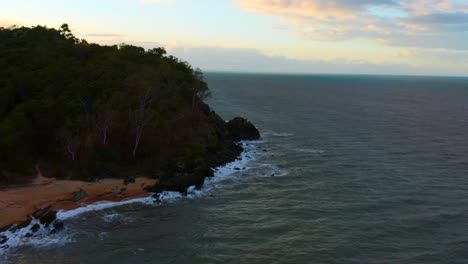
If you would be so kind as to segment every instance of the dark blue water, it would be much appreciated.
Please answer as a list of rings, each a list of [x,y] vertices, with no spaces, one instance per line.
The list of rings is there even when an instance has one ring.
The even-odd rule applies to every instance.
[[[262,130],[264,142],[257,144],[259,154],[248,170],[234,175],[201,198],[184,200],[161,207],[143,206],[130,206],[82,215],[66,223],[72,242],[47,247],[25,246],[12,250],[9,261],[27,263],[100,263],[107,261],[114,263],[468,263],[468,79],[432,77],[336,76],[307,76],[220,74],[211,73],[206,76],[213,94],[209,104],[226,119],[239,115],[247,117]],[[115,221],[107,221],[110,215],[116,215]]]

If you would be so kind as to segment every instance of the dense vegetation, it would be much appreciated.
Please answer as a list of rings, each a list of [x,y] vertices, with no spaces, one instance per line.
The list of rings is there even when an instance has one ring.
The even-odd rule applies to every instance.
[[[202,100],[210,94],[201,72],[172,56],[168,56],[163,48],[147,50],[132,45],[102,46],[77,39],[64,24],[59,30],[42,27],[0,28],[0,180],[11,181],[19,175],[34,175],[38,165],[46,176],[63,178],[80,179],[99,177],[113,177],[140,174],[157,177],[170,166],[192,170],[204,162],[207,156],[215,154],[222,144],[223,135],[222,120]]]

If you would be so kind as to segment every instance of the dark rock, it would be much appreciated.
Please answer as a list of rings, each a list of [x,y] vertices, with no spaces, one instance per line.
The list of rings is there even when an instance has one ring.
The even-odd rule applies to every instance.
[[[198,189],[202,187],[204,182],[205,178],[213,175],[213,171],[210,167],[206,166],[199,166],[192,171],[194,172],[186,172],[170,171],[165,177],[161,179],[159,184],[150,189],[153,192],[159,193],[163,191],[174,191],[182,193],[186,193],[189,187],[194,186]]]
[[[53,231],[55,231],[54,233],[58,232],[64,229],[64,223],[62,222],[58,222],[56,223],[55,223],[53,227],[54,227]]]
[[[57,212],[55,211],[49,211],[46,215],[41,218],[40,219],[40,223],[46,226],[47,227],[51,224],[56,220],[56,216]]]
[[[242,169],[239,169],[241,168],[235,167],[234,170],[238,170],[238,171]]]
[[[76,202],[77,202],[88,196],[88,195],[85,190],[84,190],[80,188],[80,190],[76,192],[73,192],[73,201]]]
[[[28,233],[23,237],[28,238],[29,238],[33,236],[33,234],[32,233]]]
[[[230,121],[225,124],[225,127],[228,133],[228,138],[229,138],[236,141],[247,140],[255,140],[260,139],[260,134],[256,127],[250,122],[245,119],[240,117],[236,117]]]
[[[158,204],[160,204],[162,201],[160,195],[160,193],[156,193],[158,194],[154,194],[153,197],[155,199],[154,202]]]
[[[0,228],[0,233],[2,233],[8,231],[14,227],[14,226],[12,223],[11,225],[3,226],[5,227]]]
[[[264,148],[263,152],[267,152],[269,150],[265,149]]]
[[[51,207],[49,205],[48,207],[42,208],[39,209],[35,211],[32,215],[32,217],[37,218],[35,219],[40,219],[42,217],[49,211]]]
[[[135,183],[136,182],[135,177],[131,176],[129,176],[125,178],[124,181],[124,185],[127,185],[131,183]]]
[[[40,230],[40,225],[38,224],[36,224],[32,226],[30,230],[31,231],[34,233],[35,233]]]
[[[14,228],[15,231],[21,229],[25,228],[25,227],[29,226],[32,220],[31,216],[30,218],[29,216],[28,219],[19,224],[15,227]]]
[[[271,177],[275,177],[275,174],[272,174]]]
[[[3,235],[1,236],[0,237],[0,245],[5,244],[9,239],[7,236]]]

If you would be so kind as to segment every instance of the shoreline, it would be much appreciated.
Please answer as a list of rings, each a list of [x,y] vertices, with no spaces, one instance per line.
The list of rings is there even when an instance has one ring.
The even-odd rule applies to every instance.
[[[120,202],[128,199],[132,199],[149,196],[151,194],[145,188],[158,185],[158,180],[142,177],[135,178],[135,183],[130,183],[125,185],[123,179],[105,179],[91,183],[82,181],[60,180],[44,178],[39,174],[33,182],[27,186],[16,187],[0,190],[0,210],[3,214],[0,218],[0,230],[13,225],[19,225],[29,220],[34,213],[43,210],[48,212],[67,211],[72,210],[100,202]],[[77,200],[73,193],[80,192],[80,190],[84,190],[83,197]]]
[[[0,202],[6,192],[10,192],[9,196],[13,197],[13,192],[23,197],[15,202],[35,200],[34,204],[42,205],[42,207],[35,206],[23,207],[23,213],[15,215],[25,217],[25,219],[18,218],[16,222],[2,218],[0,228],[0,258],[10,248],[36,242],[67,229],[67,220],[83,213],[129,204],[138,203],[158,205],[184,197],[197,198],[212,190],[220,182],[238,172],[249,170],[247,164],[256,159],[256,155],[261,155],[256,145],[262,141],[256,140],[239,141],[236,149],[224,148],[224,152],[230,149],[230,155],[224,156],[224,163],[212,168],[212,175],[204,177],[203,189],[199,189],[193,185],[184,192],[165,190],[158,192],[152,192],[156,189],[161,188],[160,180],[141,177],[135,179],[135,183],[124,185],[124,179],[104,179],[98,182],[88,183],[90,182],[59,180],[43,178],[39,170],[36,180],[31,182],[31,186],[13,187],[8,190],[0,190]],[[42,194],[54,198],[42,204],[28,194],[35,189],[41,190]],[[73,193],[81,189],[89,195],[78,202],[73,202]],[[57,199],[56,194],[64,195],[64,199]],[[0,212],[5,207],[0,203]],[[232,155],[240,149],[239,155]],[[45,192],[51,188],[55,192]],[[123,192],[120,187],[127,188]]]

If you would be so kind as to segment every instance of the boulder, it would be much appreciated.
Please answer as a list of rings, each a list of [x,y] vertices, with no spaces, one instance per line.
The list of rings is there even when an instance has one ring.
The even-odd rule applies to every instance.
[[[35,233],[40,230],[40,225],[38,224],[36,224],[32,226],[30,230],[31,231],[34,233]]]
[[[124,181],[124,185],[127,185],[131,183],[135,183],[136,182],[135,177],[131,176],[129,176],[125,178]]]
[[[47,206],[49,207],[41,208],[35,211],[32,215],[35,219],[39,219],[41,218],[50,210],[51,206]]]
[[[15,227],[14,228],[15,230],[13,232],[15,231],[26,227],[29,226],[32,220],[31,216],[30,218],[29,216],[28,219],[19,224]]]
[[[182,193],[186,193],[189,187],[194,186],[198,189],[202,187],[204,182],[205,178],[213,175],[213,170],[207,166],[203,165],[194,169],[193,172],[174,172],[161,179],[160,183],[155,186],[150,190],[157,193],[164,191],[173,191]]]
[[[54,230],[56,230],[56,232],[60,231],[64,229],[64,223],[62,222],[58,222],[54,224]]]
[[[0,229],[0,233],[2,233],[7,231],[11,229],[13,229],[11,228],[15,225],[11,224],[6,226],[5,226],[1,228]]]
[[[5,244],[9,239],[7,236],[3,235],[1,236],[0,237],[0,245]]]
[[[260,139],[260,134],[258,130],[252,123],[245,119],[240,117],[236,117],[225,124],[225,127],[228,133],[228,138],[236,141],[247,140],[256,140]]]
[[[76,192],[73,192],[73,201],[76,202],[77,202],[88,196],[88,195],[85,190],[84,190],[80,188],[80,190]]]
[[[48,213],[41,218],[40,219],[40,223],[46,226],[47,227],[51,224],[56,220],[56,216],[57,212],[55,211],[49,211]]]

